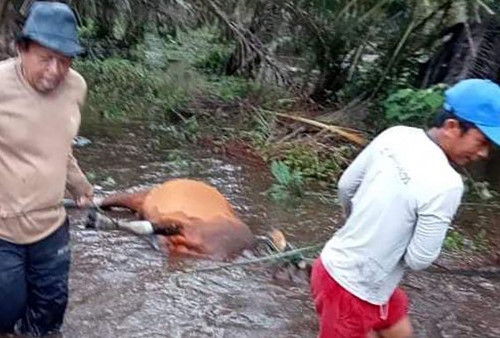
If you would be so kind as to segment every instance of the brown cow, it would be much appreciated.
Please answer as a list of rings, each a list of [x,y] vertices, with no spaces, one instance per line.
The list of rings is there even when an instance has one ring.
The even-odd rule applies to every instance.
[[[159,186],[146,191],[135,193],[125,193],[108,196],[97,204],[101,207],[125,207],[137,212],[143,221],[119,222],[111,227],[124,228],[138,234],[159,234],[165,236],[158,236],[160,244],[172,254],[187,254],[207,258],[224,258],[240,252],[244,249],[254,247],[255,238],[250,230],[238,217],[224,196],[214,188],[202,182],[188,179],[175,179],[166,182]],[[110,228],[110,221],[106,223],[97,222],[97,228]]]

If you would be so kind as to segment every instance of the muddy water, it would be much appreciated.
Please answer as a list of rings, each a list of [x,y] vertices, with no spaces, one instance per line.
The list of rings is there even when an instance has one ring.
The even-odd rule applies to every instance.
[[[259,265],[200,273],[182,273],[190,269],[211,266],[213,262],[166,256],[154,250],[144,239],[122,232],[98,232],[82,227],[84,214],[72,212],[71,217],[74,221],[72,236],[73,261],[70,284],[70,300],[63,333],[63,337],[315,337],[317,333],[316,315],[309,297],[309,288],[306,278],[292,280],[272,278],[273,266]],[[229,159],[215,156],[203,149],[174,149],[160,145],[147,135],[147,131],[135,128],[131,125],[112,128],[93,125],[82,133],[93,140],[94,144],[76,152],[82,167],[95,173],[95,182],[102,187],[101,193],[107,193],[123,188],[135,189],[156,184],[174,177],[190,177],[202,179],[214,185],[224,193],[255,234],[262,234],[274,227],[284,230],[289,240],[298,246],[325,241],[342,221],[332,196],[312,193],[300,203],[287,207],[269,203],[264,192],[270,185],[270,178],[267,172],[235,163]],[[423,272],[407,277],[403,285],[411,300],[411,311],[417,337],[500,337],[499,280],[453,275],[431,272]],[[114,213],[114,217],[130,217],[130,215]]]

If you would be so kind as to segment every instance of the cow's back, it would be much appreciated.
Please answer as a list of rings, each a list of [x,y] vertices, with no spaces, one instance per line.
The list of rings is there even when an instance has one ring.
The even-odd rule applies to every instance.
[[[218,217],[226,217],[230,219],[237,218],[232,208],[223,195],[214,188],[203,182],[189,179],[174,179],[166,182],[150,191],[144,200],[143,211],[146,219],[153,219],[159,216],[185,217],[191,219],[209,220]]]

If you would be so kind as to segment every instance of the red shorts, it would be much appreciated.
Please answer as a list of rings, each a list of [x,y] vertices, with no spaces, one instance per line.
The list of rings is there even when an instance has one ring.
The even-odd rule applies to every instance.
[[[366,338],[367,334],[372,330],[377,331],[387,329],[392,326],[405,317],[408,313],[408,299],[405,293],[399,288],[396,289],[390,298],[387,305],[382,306],[371,304],[354,296],[339,285],[329,274],[324,267],[319,257],[314,263],[312,271],[311,282],[311,291],[314,301],[315,307],[319,317],[320,326],[319,338]]]

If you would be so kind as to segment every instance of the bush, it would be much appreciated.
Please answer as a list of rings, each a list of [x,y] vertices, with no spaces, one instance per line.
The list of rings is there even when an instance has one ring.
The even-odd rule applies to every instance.
[[[287,167],[300,172],[304,179],[310,179],[322,181],[329,183],[335,183],[343,169],[349,165],[356,152],[356,148],[349,145],[338,145],[334,147],[329,151],[306,144],[295,144],[287,149],[281,150],[277,156],[272,156],[272,158],[281,160]]]
[[[461,233],[454,229],[451,229],[447,234],[443,244],[444,248],[449,251],[460,251],[463,249],[464,245],[464,237]]]
[[[329,182],[335,182],[336,178],[341,170],[341,165],[332,157],[327,157],[326,154],[320,152],[310,147],[294,147],[287,151],[284,156],[283,161],[289,167],[300,171],[304,177],[322,180]]]
[[[229,58],[230,54],[230,50],[224,46],[223,47],[217,48],[215,47],[208,51],[207,55],[199,59],[195,62],[194,66],[204,72],[210,74],[224,74]]]
[[[303,197],[303,185],[302,176],[300,172],[296,170],[291,170],[285,163],[278,161],[273,161],[271,165],[271,171],[273,175],[275,181],[271,188],[268,192],[271,198],[276,201],[284,201],[289,199],[292,197]]]
[[[443,92],[447,86],[440,84],[426,89],[401,89],[389,95],[382,103],[384,111],[384,116],[387,127],[393,125],[402,124],[419,127],[427,127],[432,121],[437,111],[443,105]]]
[[[122,59],[113,58],[102,60],[79,60],[74,63],[75,69],[81,73],[87,81],[89,89],[89,94],[87,108],[92,113],[96,113],[103,117],[111,119],[117,119],[163,115],[176,109],[187,100],[189,92],[189,81],[184,81],[188,75],[181,70],[177,72],[170,72],[156,71],[141,64]]]

